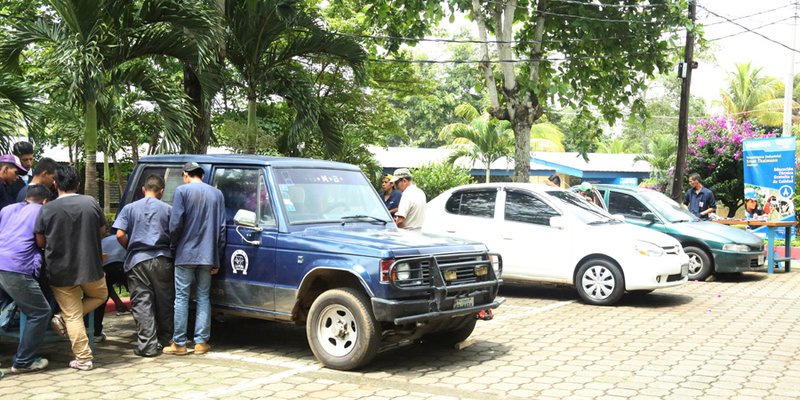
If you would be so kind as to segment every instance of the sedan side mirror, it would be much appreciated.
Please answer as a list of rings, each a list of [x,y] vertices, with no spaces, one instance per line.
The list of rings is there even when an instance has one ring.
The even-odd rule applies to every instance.
[[[654,214],[651,212],[644,212],[641,217],[643,220],[647,221],[652,224],[653,222],[654,224],[657,220],[655,214]]]
[[[550,226],[557,229],[563,229],[567,227],[568,223],[566,219],[562,216],[554,216],[550,218]]]

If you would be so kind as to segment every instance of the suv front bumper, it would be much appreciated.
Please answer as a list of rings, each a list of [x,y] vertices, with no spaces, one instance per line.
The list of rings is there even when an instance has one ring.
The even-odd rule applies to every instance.
[[[454,299],[445,300],[445,306],[449,303],[450,309],[446,307],[439,307],[438,311],[434,300],[392,300],[377,298],[372,298],[372,305],[375,318],[379,321],[392,322],[397,325],[420,322],[443,318],[451,318],[470,314],[474,314],[482,310],[489,309],[495,309],[505,302],[506,298],[496,298],[490,302],[480,302],[481,304],[470,307],[452,309]],[[481,296],[475,296],[475,303],[479,303],[478,300]]]

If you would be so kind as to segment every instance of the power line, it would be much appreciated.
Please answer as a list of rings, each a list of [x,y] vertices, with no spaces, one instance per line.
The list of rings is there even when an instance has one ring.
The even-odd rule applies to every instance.
[[[701,5],[698,6],[702,8],[711,14],[724,19],[731,23],[740,27],[744,29],[748,32],[752,33],[765,39],[771,42],[779,45],[794,52],[800,52],[800,51],[778,41],[768,37],[745,26],[728,18],[708,9]]]
[[[713,26],[725,23],[729,23],[733,21],[749,18],[765,14],[785,8],[790,6],[794,6],[794,3],[788,4],[778,7],[772,9],[766,10],[752,14],[730,18],[722,17],[728,20],[719,21],[706,24],[703,24],[704,27]],[[715,16],[720,16],[715,14]],[[705,9],[705,7],[701,7]]]
[[[361,38],[381,40],[392,40],[412,42],[432,42],[465,44],[525,44],[548,43],[581,42],[593,42],[611,40],[625,40],[634,37],[634,35],[598,38],[586,38],[554,39],[537,41],[533,40],[514,40],[510,41],[494,40],[460,39],[429,37],[418,38],[398,36],[384,35],[356,34],[336,32],[332,32],[334,35],[353,38]],[[673,31],[666,31],[663,33],[681,33],[683,29]]]
[[[794,16],[790,16],[779,20],[764,24],[757,27],[751,28],[735,33],[711,39],[706,40],[706,42],[712,42],[725,39],[743,34],[766,27],[774,25],[782,22],[787,20],[791,20],[795,18]]]
[[[591,6],[595,6],[599,8],[648,8],[663,7],[667,4],[637,4],[633,5],[621,4],[609,4],[593,2],[584,2],[572,0],[551,0],[549,1],[561,3],[582,5]]]

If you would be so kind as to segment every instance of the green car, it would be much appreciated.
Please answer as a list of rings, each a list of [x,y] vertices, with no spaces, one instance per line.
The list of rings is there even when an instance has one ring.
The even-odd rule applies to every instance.
[[[750,232],[709,221],[702,221],[670,198],[659,192],[647,189],[616,185],[598,184],[594,186],[603,198],[610,214],[625,216],[625,222],[654,229],[674,237],[681,243],[690,260],[689,271],[689,280],[704,280],[713,272],[728,273],[758,270],[765,267],[764,239]]]

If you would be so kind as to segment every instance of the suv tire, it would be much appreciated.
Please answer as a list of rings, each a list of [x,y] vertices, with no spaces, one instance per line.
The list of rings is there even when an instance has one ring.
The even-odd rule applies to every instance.
[[[316,358],[322,362],[326,367],[339,370],[352,370],[364,365],[371,361],[375,356],[379,349],[381,337],[379,326],[374,318],[369,301],[364,294],[353,288],[339,288],[323,292],[312,304],[306,324],[309,345]]]

